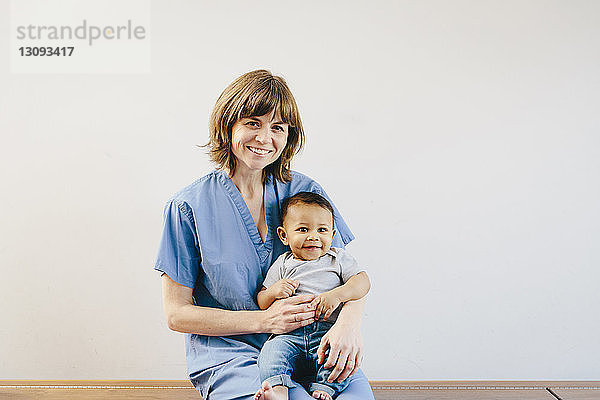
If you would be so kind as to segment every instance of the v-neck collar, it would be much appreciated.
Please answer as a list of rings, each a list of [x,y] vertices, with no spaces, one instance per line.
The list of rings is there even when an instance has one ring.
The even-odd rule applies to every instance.
[[[273,200],[274,193],[272,181],[272,177],[268,177],[263,187],[263,200],[265,217],[267,229],[267,233],[263,242],[256,224],[253,219],[249,209],[246,203],[238,189],[228,175],[222,170],[216,170],[222,183],[239,212],[246,228],[248,234],[261,260],[264,262],[271,252],[273,244],[272,236],[274,227],[272,225],[273,219],[271,207]]]

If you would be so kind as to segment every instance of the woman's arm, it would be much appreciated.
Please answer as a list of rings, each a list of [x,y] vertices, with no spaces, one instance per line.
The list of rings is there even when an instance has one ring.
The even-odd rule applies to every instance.
[[[295,296],[287,299],[275,301],[266,311],[232,311],[193,305],[193,290],[174,281],[165,273],[162,277],[163,306],[169,328],[174,331],[212,336],[221,336],[256,333],[285,333],[314,322],[314,307],[310,303],[315,296],[309,295]]]
[[[325,364],[325,368],[329,368],[334,367],[328,379],[329,383],[337,380],[337,382],[341,382],[356,372],[362,362],[363,354],[363,346],[362,335],[360,329],[365,300],[364,296],[362,299],[348,302],[343,306],[335,323],[323,337],[317,352],[319,365],[325,360],[325,353],[328,346],[330,350],[329,356]]]

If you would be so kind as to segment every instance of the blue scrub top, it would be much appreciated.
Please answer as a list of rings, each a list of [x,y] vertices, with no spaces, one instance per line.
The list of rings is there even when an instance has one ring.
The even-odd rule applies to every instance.
[[[193,297],[195,305],[232,310],[259,310],[256,300],[256,295],[272,262],[289,248],[281,243],[276,233],[276,228],[281,225],[279,210],[284,199],[302,191],[315,192],[327,198],[334,206],[336,235],[331,246],[341,247],[353,240],[354,236],[321,186],[309,177],[293,171],[291,182],[283,183],[270,177],[265,183],[264,194],[265,217],[268,230],[264,244],[249,210],[238,189],[223,170],[215,170],[196,181],[174,195],[165,205],[163,232],[154,269],[165,273],[177,283],[193,289]],[[269,334],[254,334],[219,337],[212,337],[194,334],[186,334],[186,355],[189,375],[193,376],[201,371],[241,356],[256,357]]]

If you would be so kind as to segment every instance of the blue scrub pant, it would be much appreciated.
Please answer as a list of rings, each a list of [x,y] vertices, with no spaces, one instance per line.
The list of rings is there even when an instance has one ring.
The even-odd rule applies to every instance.
[[[205,400],[252,400],[255,393],[261,386],[257,362],[258,350],[255,357],[242,356],[235,358],[224,364],[207,369],[197,374],[198,381],[210,382],[208,387],[198,385],[195,379],[190,379]],[[355,374],[347,379],[349,383],[347,388],[335,400],[374,400],[373,393],[366,377],[360,369]],[[301,385],[297,384],[294,388],[289,389],[289,400],[315,400],[312,396],[307,393]]]

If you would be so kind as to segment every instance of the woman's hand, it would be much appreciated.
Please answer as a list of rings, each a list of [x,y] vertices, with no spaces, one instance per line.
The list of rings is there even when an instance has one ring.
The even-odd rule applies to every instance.
[[[325,360],[327,348],[329,348],[329,355],[324,366],[326,368],[333,368],[327,382],[341,382],[356,372],[362,363],[363,355],[363,344],[362,335],[360,331],[360,320],[364,303],[362,300],[354,302],[349,302],[345,304],[336,322],[323,337],[317,351],[318,359],[318,363],[322,364]],[[342,317],[344,311],[346,315]]]
[[[264,318],[263,324],[264,332],[279,334],[286,333],[298,328],[306,326],[314,322],[315,306],[311,303],[315,296],[313,295],[300,295],[274,301],[272,305],[263,312]]]

